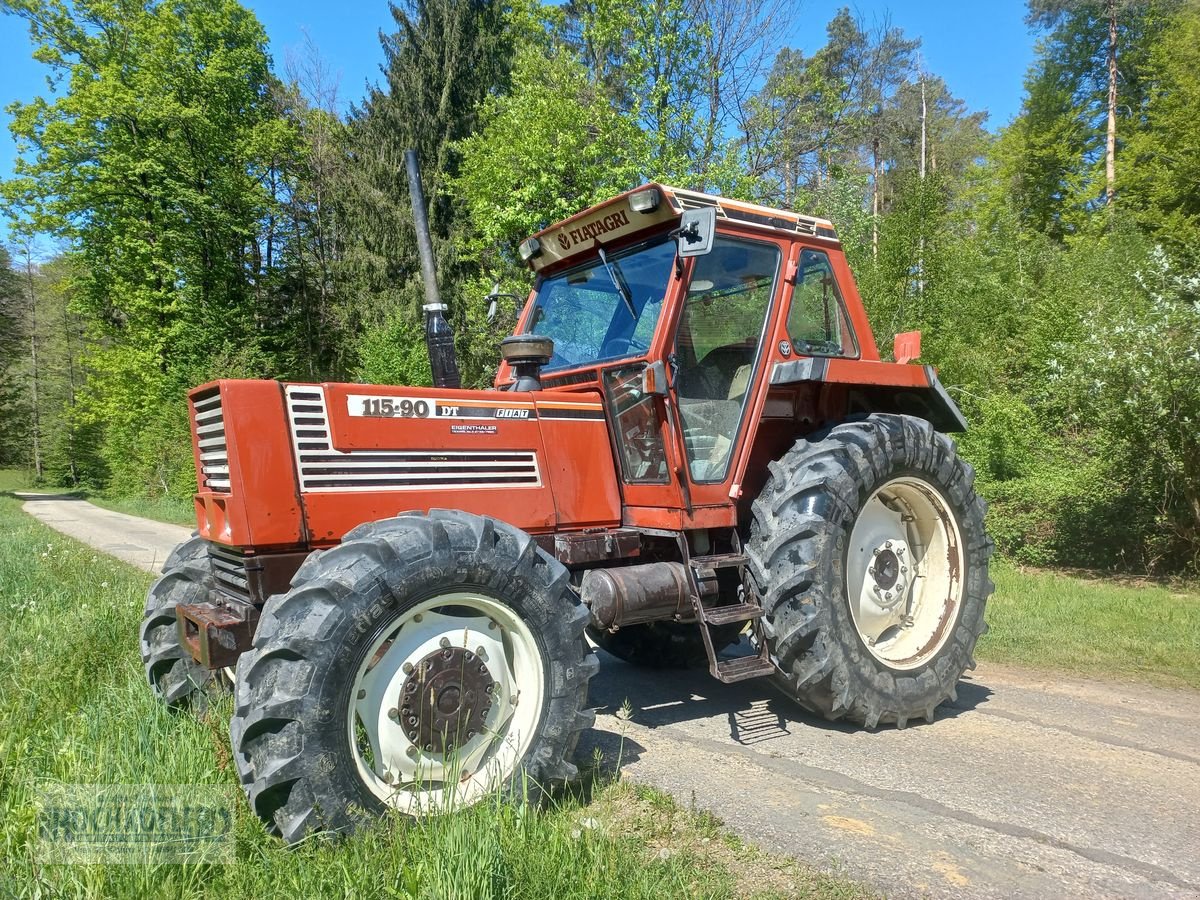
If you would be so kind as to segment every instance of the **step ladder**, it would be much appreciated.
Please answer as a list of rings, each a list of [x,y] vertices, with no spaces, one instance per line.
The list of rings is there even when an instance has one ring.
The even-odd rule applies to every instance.
[[[702,582],[716,579],[718,570],[736,567],[740,584],[745,584],[745,570],[748,560],[742,551],[735,531],[733,535],[734,552],[719,554],[692,556],[687,545],[686,537],[681,535],[679,541],[688,575],[692,603],[709,661],[709,670],[713,677],[724,683],[732,683],[772,674],[776,671],[761,632],[760,620],[764,612],[751,591],[741,590],[742,602],[724,606],[705,606]],[[709,627],[749,622],[757,637],[758,651],[757,655],[723,660],[718,659]]]

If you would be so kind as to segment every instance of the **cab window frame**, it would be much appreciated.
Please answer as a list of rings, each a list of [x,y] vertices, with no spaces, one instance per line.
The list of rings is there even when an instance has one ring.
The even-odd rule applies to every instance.
[[[690,483],[697,486],[722,484],[732,477],[733,464],[739,439],[748,426],[750,405],[758,377],[771,354],[771,349],[767,346],[780,305],[786,255],[786,246],[769,239],[734,233],[718,233],[713,242],[726,242],[768,248],[775,253],[775,264],[764,306],[756,347],[752,359],[748,386],[742,400],[737,422],[730,437],[730,447],[725,457],[721,474],[703,478],[697,477],[691,446],[686,448],[683,468]],[[671,324],[672,334],[668,348],[669,355],[677,360],[680,334],[687,311],[689,290],[684,295],[676,321]],[[672,382],[679,419],[679,427],[683,430],[685,415],[677,384],[677,378],[673,375]],[[700,268],[699,261],[689,276],[689,289]],[[673,363],[673,373],[678,363]]]
[[[827,358],[838,358],[856,360],[861,358],[861,347],[845,301],[843,291],[829,253],[823,248],[802,245],[797,268],[796,281],[792,286],[783,323],[792,352],[799,356]],[[837,313],[840,351],[823,351],[799,346],[797,342],[808,343],[802,338],[798,339],[792,332],[792,315],[797,306],[799,290],[803,282],[806,255],[822,257],[831,282]]]

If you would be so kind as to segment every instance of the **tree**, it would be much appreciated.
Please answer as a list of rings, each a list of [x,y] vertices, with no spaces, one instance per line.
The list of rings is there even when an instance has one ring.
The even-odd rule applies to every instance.
[[[95,1],[22,0],[5,4],[7,10],[27,19],[39,59],[54,68],[66,87],[56,98],[12,105],[12,132],[24,151],[15,168],[17,177],[4,185],[5,197],[39,228],[71,243],[81,270],[74,301],[98,341],[90,355],[91,378],[85,402],[90,417],[105,427],[105,452],[117,475],[150,491],[170,487],[191,464],[186,440],[158,431],[164,408],[183,419],[183,389],[216,373],[270,373],[270,363],[259,351],[255,284],[272,265],[270,165],[293,135],[272,109],[265,33],[255,18],[233,0],[110,3]]]
[[[404,151],[410,147],[418,150],[441,291],[449,303],[451,319],[458,333],[466,330],[466,286],[477,274],[477,265],[457,252],[457,237],[464,227],[462,208],[448,188],[462,166],[459,142],[476,131],[481,101],[506,89],[513,50],[514,22],[532,14],[518,3],[512,10],[493,0],[413,0],[390,8],[397,30],[380,36],[385,53],[382,84],[368,87],[366,99],[351,111],[347,139],[346,178],[341,181],[336,214],[341,224],[340,259],[335,271],[341,298],[343,328],[348,332],[380,336],[400,334],[410,341],[419,335],[421,291],[413,221],[404,172]],[[394,367],[375,365],[360,374],[395,371]],[[378,347],[387,343],[374,336],[368,340]],[[463,372],[467,384],[479,373]]]
[[[1200,9],[1192,5],[1179,10],[1152,49],[1146,75],[1149,86],[1143,127],[1130,138],[1127,151],[1131,163],[1122,173],[1119,184],[1139,223],[1173,252],[1183,265],[1195,271],[1200,265],[1200,139],[1200,120],[1195,112],[1200,108]]]
[[[1038,59],[1027,81],[1028,99],[1018,126],[1024,137],[1019,143],[1020,177],[1052,193],[1051,215],[1039,214],[1049,228],[1065,235],[1079,227],[1072,211],[1085,212],[1101,201],[1112,211],[1116,196],[1118,160],[1122,139],[1118,123],[1122,110],[1128,111],[1129,125],[1135,127],[1145,101],[1147,53],[1161,32],[1165,15],[1178,4],[1171,0],[1030,0],[1029,25],[1049,31],[1038,46]]]
[[[26,406],[26,391],[20,374],[26,339],[26,311],[20,276],[13,266],[13,261],[8,250],[0,245],[0,466],[28,465],[28,412]]]

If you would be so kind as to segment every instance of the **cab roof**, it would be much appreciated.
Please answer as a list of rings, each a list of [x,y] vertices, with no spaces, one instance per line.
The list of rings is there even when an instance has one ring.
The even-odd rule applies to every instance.
[[[806,235],[837,242],[837,232],[829,220],[742,201],[656,183],[648,183],[582,211],[537,233],[521,244],[521,255],[535,271],[540,271],[562,260],[647,229],[678,219],[685,210],[713,206],[718,219],[735,220],[762,228]]]

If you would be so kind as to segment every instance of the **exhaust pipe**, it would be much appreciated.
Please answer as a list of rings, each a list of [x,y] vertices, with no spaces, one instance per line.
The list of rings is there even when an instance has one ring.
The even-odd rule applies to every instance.
[[[425,315],[425,336],[434,386],[446,388],[461,388],[461,379],[457,363],[453,332],[444,315],[447,306],[441,301],[438,289],[426,206],[421,185],[416,149],[407,149],[405,155],[410,197],[413,211],[418,250],[424,283],[425,301],[423,308]]]

